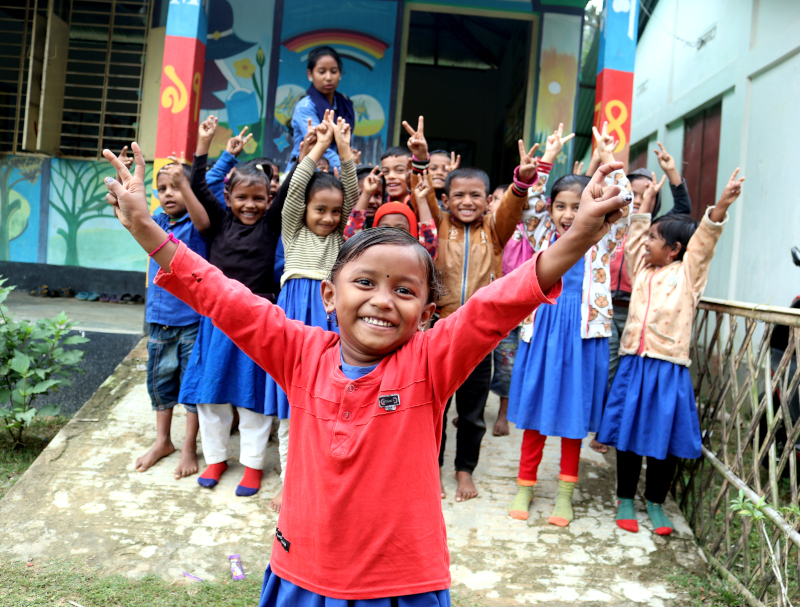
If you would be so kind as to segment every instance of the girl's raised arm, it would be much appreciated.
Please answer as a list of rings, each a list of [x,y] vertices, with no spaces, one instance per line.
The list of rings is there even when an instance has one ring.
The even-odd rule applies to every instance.
[[[351,212],[358,198],[358,183],[355,165],[352,154],[350,125],[340,117],[335,125],[333,125],[333,131],[341,163],[340,179],[344,190],[343,205],[338,229],[342,234],[345,229]]]
[[[105,179],[109,192],[106,196],[118,219],[145,251],[158,263],[162,270],[156,276],[156,283],[189,305],[200,314],[207,316],[248,355],[274,377],[285,390],[292,370],[303,349],[316,339],[329,339],[327,335],[313,328],[288,320],[281,309],[253,293],[239,282],[226,278],[221,271],[198,256],[159,227],[150,215],[144,187],[145,164],[138,144],[132,143],[136,168],[132,175],[112,152],[104,149],[103,154],[117,170],[122,180],[122,184],[111,178]]]

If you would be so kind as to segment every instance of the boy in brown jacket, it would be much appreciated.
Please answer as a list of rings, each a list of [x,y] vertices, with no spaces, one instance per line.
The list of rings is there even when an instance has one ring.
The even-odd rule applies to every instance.
[[[526,154],[523,142],[519,140],[520,164],[514,172],[514,180],[494,213],[485,213],[492,200],[488,175],[483,170],[472,168],[459,168],[448,173],[442,198],[447,212],[441,211],[433,196],[428,196],[428,204],[438,229],[438,252],[435,265],[445,292],[437,302],[437,310],[441,317],[449,316],[467,301],[476,291],[502,276],[503,249],[520,221],[528,199],[528,188],[536,183],[538,161],[534,156],[538,143]],[[472,480],[472,473],[477,465],[481,441],[486,429],[484,411],[490,388],[491,353],[477,367],[456,392],[458,419],[455,467],[458,484],[455,500],[459,502],[474,498],[479,494]],[[412,192],[416,187],[420,173],[429,158],[421,120],[416,132],[404,121],[404,126],[411,136],[407,145],[412,151]],[[444,423],[439,458],[440,470],[444,463],[446,428]],[[442,498],[446,494],[442,485]],[[445,418],[450,405],[448,401]]]

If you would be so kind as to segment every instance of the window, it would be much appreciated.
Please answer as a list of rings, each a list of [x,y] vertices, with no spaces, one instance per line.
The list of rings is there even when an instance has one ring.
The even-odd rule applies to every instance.
[[[683,159],[683,173],[692,203],[692,216],[699,221],[708,207],[715,205],[721,119],[721,103],[718,103],[685,120]]]
[[[628,173],[640,168],[647,168],[648,154],[648,140],[646,140],[633,146],[631,146],[629,154]]]
[[[69,51],[67,64],[60,146],[61,155],[71,156],[99,157],[103,148],[118,149],[137,138],[141,99],[141,90],[151,5],[150,0],[72,0],[69,15]]]
[[[0,33],[4,42],[0,51],[0,153],[38,152],[65,156],[97,158],[104,147],[117,149],[137,138],[141,104],[145,54],[153,0],[0,0]]]

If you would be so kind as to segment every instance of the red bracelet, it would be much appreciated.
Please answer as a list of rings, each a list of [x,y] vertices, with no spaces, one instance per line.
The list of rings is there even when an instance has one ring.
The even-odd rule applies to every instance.
[[[179,244],[180,241],[175,237],[173,233],[170,232],[167,239],[153,251],[149,255],[150,258],[163,248],[167,243],[172,242]]]

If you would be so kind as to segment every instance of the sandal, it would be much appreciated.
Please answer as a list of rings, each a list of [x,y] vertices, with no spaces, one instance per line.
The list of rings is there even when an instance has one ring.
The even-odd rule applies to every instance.
[[[30,295],[34,296],[43,297],[49,296],[50,291],[47,285],[43,285],[30,291]]]
[[[86,301],[93,302],[97,301],[100,299],[101,295],[93,291],[87,294],[87,296]]]
[[[80,292],[76,294],[76,299],[81,301],[85,301],[87,300],[89,296],[89,292]]]
[[[75,297],[75,290],[70,287],[62,287],[57,290],[61,297],[69,297],[67,298]]]
[[[124,304],[132,304],[132,296],[128,293],[124,293],[120,298],[119,303]]]
[[[105,293],[104,293],[100,295],[98,299],[102,302],[109,302],[109,295]]]
[[[132,301],[131,303],[136,304],[144,304],[145,302],[144,298],[141,295],[137,294],[133,296]]]
[[[111,294],[109,298],[109,303],[120,303],[119,298],[117,294]]]

